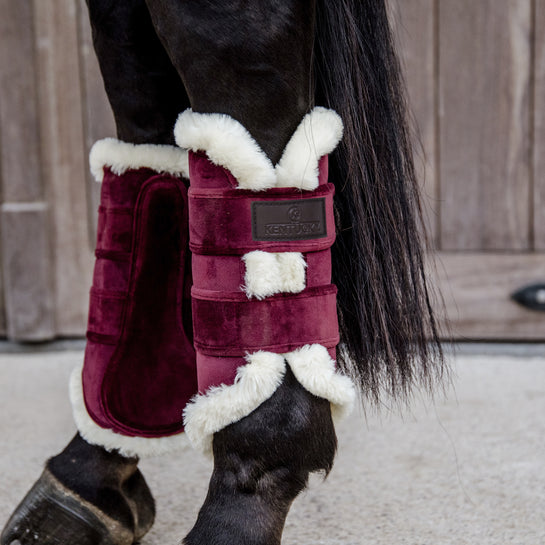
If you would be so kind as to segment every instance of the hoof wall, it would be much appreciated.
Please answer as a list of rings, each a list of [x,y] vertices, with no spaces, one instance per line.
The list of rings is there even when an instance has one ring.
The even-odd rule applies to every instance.
[[[56,480],[46,469],[10,518],[0,538],[0,545],[132,545],[134,541],[134,533],[103,513],[90,503],[84,501]]]

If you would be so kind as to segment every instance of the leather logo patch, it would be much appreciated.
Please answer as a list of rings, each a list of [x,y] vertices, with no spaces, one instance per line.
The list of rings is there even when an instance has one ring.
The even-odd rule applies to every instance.
[[[258,241],[289,241],[322,238],[327,236],[327,231],[325,209],[325,198],[315,198],[311,199],[277,201],[257,201],[252,203],[252,239]]]

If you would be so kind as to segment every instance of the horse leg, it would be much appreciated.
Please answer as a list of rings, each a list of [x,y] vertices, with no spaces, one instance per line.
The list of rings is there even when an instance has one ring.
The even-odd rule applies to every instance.
[[[212,151],[211,138],[226,125],[245,128],[266,157],[265,164],[276,164],[311,104],[311,61],[314,27],[314,5],[306,0],[293,0],[285,2],[244,2],[216,1],[181,2],[174,0],[147,0],[157,32],[184,82],[193,110],[180,117],[181,145],[200,153],[190,153],[191,184],[195,191],[220,188],[224,179],[236,177],[236,169],[229,170],[229,163],[239,152],[236,139],[222,160]],[[187,545],[214,544],[279,545],[289,506],[306,484],[310,471],[330,472],[337,446],[328,396],[311,393],[314,369],[304,388],[301,372],[295,377],[295,362],[287,367],[279,354],[258,353],[232,386],[222,386],[210,393],[216,400],[225,393],[227,402],[199,415],[190,407],[186,414],[186,431],[194,440],[193,422],[200,419],[203,428],[215,432],[212,441],[214,468],[205,502],[200,511],[197,522],[184,541]],[[198,350],[199,390],[204,392],[209,385],[232,384],[236,358],[216,358]],[[267,378],[255,367],[260,357],[264,358],[263,371],[273,367],[278,371],[272,391],[244,405]],[[199,270],[201,257],[193,239],[194,294],[212,273],[213,267]],[[217,424],[235,405],[245,407],[239,415]],[[314,344],[318,360],[329,359],[326,349]],[[200,316],[196,314],[195,335],[197,345],[202,336],[199,330]],[[233,137],[231,133],[218,136],[220,148]],[[352,394],[350,385],[343,384],[346,402]],[[199,133],[201,119],[210,132]],[[239,290],[239,278],[234,277],[232,289]],[[249,170],[250,183],[260,173]],[[232,256],[224,256],[222,262],[226,268]],[[193,145],[189,140],[197,133],[199,142]],[[316,365],[316,376],[324,367]],[[213,319],[221,322],[218,312]],[[213,158],[209,162],[202,152]],[[233,267],[238,271],[240,260]],[[222,282],[228,273],[225,267]],[[267,329],[268,323],[257,326]],[[252,385],[246,389],[247,378]]]
[[[213,440],[214,469],[211,477],[207,496],[194,526],[185,539],[186,545],[199,545],[207,543],[257,545],[280,545],[285,520],[293,500],[306,486],[310,472],[323,471],[326,475],[332,467],[336,449],[336,438],[328,400],[310,394],[295,378],[289,369],[281,384],[272,396],[242,420],[229,425],[216,433]]]
[[[100,443],[89,442],[78,433],[62,452],[49,460],[42,475],[12,515],[0,538],[1,545],[39,543],[43,545],[129,545],[143,536],[153,524],[155,513],[154,501],[146,482],[137,467],[138,456],[122,455],[111,443],[108,450]],[[113,107],[119,138],[130,144],[173,144],[172,129],[177,112],[185,107],[188,102],[182,85],[155,33],[144,1],[119,2],[107,0],[89,0],[88,4],[93,30],[94,42],[104,79],[108,97]],[[111,287],[112,277],[106,275],[102,288]],[[116,183],[123,184],[123,179],[115,179]],[[92,353],[85,358],[94,358]]]
[[[183,2],[176,0],[146,0],[157,32],[180,75],[194,111],[204,113],[222,113],[230,115],[245,127],[274,164],[278,162],[285,146],[313,101],[311,73],[315,10],[314,1],[294,0],[280,3],[268,2],[203,1]]]

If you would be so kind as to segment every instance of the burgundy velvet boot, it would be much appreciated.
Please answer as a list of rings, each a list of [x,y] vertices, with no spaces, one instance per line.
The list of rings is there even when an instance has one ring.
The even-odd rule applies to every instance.
[[[102,184],[94,276],[91,291],[86,353],[83,370],[72,375],[71,398],[78,430],[87,441],[129,456],[155,455],[176,449],[184,442],[182,412],[187,402],[197,391],[195,354],[192,343],[190,296],[191,283],[190,256],[188,246],[188,221],[187,188],[182,176],[187,170],[187,156],[183,151],[171,146],[134,145],[108,139],[95,144],[90,157],[92,171]]]
[[[187,188],[187,153],[173,146],[135,145],[109,139],[97,143],[91,153],[91,169],[102,185],[94,277],[90,297],[88,338],[83,369],[75,370],[71,380],[71,396],[78,433],[64,451],[47,462],[46,469],[11,517],[1,537],[1,544],[80,545],[130,545],[143,537],[152,526],[155,514],[154,500],[144,478],[137,468],[138,457],[174,450],[184,444],[182,414],[186,402],[197,390],[195,355],[192,344],[190,298],[191,275],[188,245]]]
[[[177,143],[190,151],[189,227],[193,269],[193,317],[199,392],[184,411],[186,431],[195,447],[214,456],[214,469],[208,495],[197,522],[184,542],[188,544],[278,545],[290,503],[305,486],[310,472],[331,469],[336,445],[332,418],[349,412],[356,395],[351,381],[336,370],[334,360],[339,339],[336,309],[336,287],[331,284],[331,247],[335,238],[333,206],[334,187],[327,183],[328,156],[342,136],[342,122],[334,112],[317,107],[303,119],[275,167],[250,135],[236,120],[225,115],[185,112],[179,117],[175,131]]]

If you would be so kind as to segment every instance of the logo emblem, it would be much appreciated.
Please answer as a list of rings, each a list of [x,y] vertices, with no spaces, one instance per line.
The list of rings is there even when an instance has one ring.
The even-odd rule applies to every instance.
[[[299,223],[301,221],[301,217],[302,213],[301,208],[298,206],[292,206],[288,211],[288,217],[291,221],[295,223]]]
[[[308,240],[322,238],[327,236],[327,232],[325,208],[325,198],[298,199],[295,204],[293,200],[265,201],[257,201],[252,203],[252,240],[269,241],[285,241]]]

